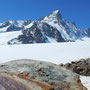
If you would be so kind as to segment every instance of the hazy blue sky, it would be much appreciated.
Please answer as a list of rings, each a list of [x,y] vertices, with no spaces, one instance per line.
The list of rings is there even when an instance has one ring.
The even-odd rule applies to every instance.
[[[24,19],[22,20],[28,19],[35,20],[39,19],[39,18],[49,14],[51,12],[55,10],[59,9],[63,18],[71,22],[73,22],[74,21],[78,27],[82,28],[80,29],[86,29],[84,28],[90,27],[90,0],[0,0],[0,22],[6,21],[9,20],[17,20]]]

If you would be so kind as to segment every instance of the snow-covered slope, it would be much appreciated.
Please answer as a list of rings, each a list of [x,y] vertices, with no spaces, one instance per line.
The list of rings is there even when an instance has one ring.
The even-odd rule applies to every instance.
[[[12,31],[14,32],[1,33],[0,34],[0,45],[4,45],[8,43],[7,42],[13,38],[15,38],[19,35],[21,35],[21,31]]]
[[[69,62],[73,60],[78,60],[82,58],[89,58],[90,56],[90,42],[88,41],[77,41],[79,42],[75,42],[61,43],[43,44],[36,44],[32,45],[34,44],[26,45],[0,45],[0,63],[5,62],[12,60],[21,59],[27,59],[42,60],[52,62],[57,64],[61,63],[65,63]]]
[[[1,23],[0,24],[0,33],[8,32],[17,31],[21,30],[23,27],[31,23],[31,21],[29,20],[23,21],[25,20],[18,20],[16,21],[11,20]]]

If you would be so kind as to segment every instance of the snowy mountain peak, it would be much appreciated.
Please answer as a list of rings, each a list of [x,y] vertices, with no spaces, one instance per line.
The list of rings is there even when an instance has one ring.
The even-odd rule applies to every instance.
[[[59,10],[56,10],[51,13],[55,14],[58,14],[59,12]]]
[[[59,23],[62,19],[62,18],[60,14],[59,10],[55,10],[55,11],[51,13],[47,16],[42,19],[41,21],[43,22],[47,22],[48,24],[48,22]]]
[[[88,28],[84,31],[87,36],[90,37],[90,28]]]
[[[19,44],[23,43],[21,44],[36,43],[46,43],[51,42],[49,43],[54,42],[70,42],[68,41],[72,42],[78,40],[82,40],[82,38],[87,37],[89,38],[90,36],[90,28],[86,29],[87,30],[82,30],[78,28],[77,27],[74,22],[69,22],[63,19],[60,14],[59,10],[56,10],[54,11],[48,15],[36,21],[26,20],[15,20],[17,21],[10,20],[6,22],[2,23],[0,23],[0,30],[1,34],[3,32],[21,31],[20,35],[15,36],[14,38],[10,38],[7,43],[10,44]]]
[[[11,20],[1,23],[0,24],[0,33],[9,32],[14,31],[18,31],[22,29],[23,29],[24,26],[26,26],[31,23],[31,20]]]
[[[18,27],[22,27],[31,23],[31,20],[9,20],[8,22],[13,25],[17,26]]]
[[[47,16],[49,17],[53,17],[53,16],[57,18],[57,17],[61,18],[61,16],[59,10],[56,10],[54,11]]]
[[[31,23],[25,26],[24,25],[24,29],[26,29],[30,28],[34,25],[34,21],[31,22]]]

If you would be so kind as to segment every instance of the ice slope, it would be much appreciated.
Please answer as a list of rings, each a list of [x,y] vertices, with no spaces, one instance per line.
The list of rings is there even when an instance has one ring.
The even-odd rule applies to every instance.
[[[15,38],[22,33],[20,32],[22,31],[14,31],[12,32],[0,33],[0,45],[1,45],[5,44],[3,45],[7,44],[7,42],[13,38]]]
[[[8,27],[10,26],[8,26],[6,27],[0,28],[0,34],[2,32],[6,32]]]
[[[38,60],[47,61],[58,64],[62,63],[66,63],[71,61],[76,60],[83,58],[90,58],[90,42],[88,41],[79,41],[77,42],[60,43],[56,43],[40,44],[32,44],[28,45],[30,44],[26,45],[0,45],[0,63],[6,62],[11,60],[22,59],[31,59]]]

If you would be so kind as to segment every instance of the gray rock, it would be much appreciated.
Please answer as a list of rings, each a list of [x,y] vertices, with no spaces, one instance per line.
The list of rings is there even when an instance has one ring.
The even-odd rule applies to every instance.
[[[11,89],[14,84],[14,87],[16,87],[16,90],[22,90],[28,90],[28,88],[31,90],[44,90],[42,89],[47,90],[73,90],[77,88],[77,90],[87,90],[81,83],[79,77],[79,75],[74,73],[73,72],[66,69],[57,65],[47,62],[36,61],[32,60],[15,60],[17,61],[12,61],[7,63],[1,64],[0,65],[0,74],[1,80],[0,86],[2,87],[3,83],[4,84],[3,88],[7,87],[6,86],[10,89],[8,90],[13,90]],[[8,81],[7,78],[11,81],[7,83],[6,82]],[[17,85],[18,86],[20,87],[20,89],[19,89],[18,89]],[[2,82],[2,80],[3,80],[5,81]],[[15,83],[18,82],[17,84]],[[21,85],[23,84],[24,86]],[[22,88],[23,88],[25,89],[21,89]],[[13,78],[13,82],[12,80]],[[12,82],[14,83],[11,83]],[[7,86],[8,85],[10,86]]]

